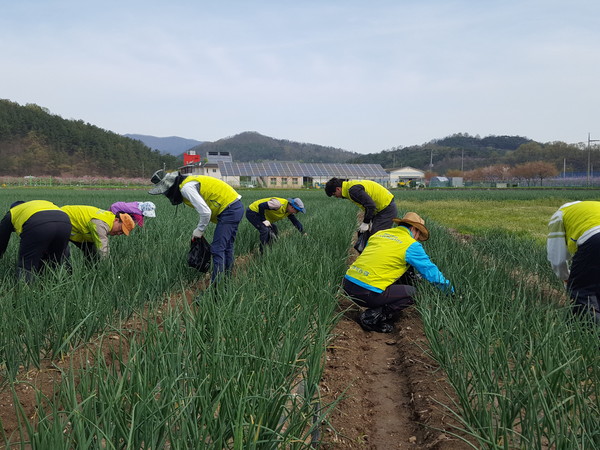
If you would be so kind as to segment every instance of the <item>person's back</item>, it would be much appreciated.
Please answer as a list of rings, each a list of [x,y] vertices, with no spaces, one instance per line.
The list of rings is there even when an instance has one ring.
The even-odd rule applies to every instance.
[[[548,227],[549,232],[547,240],[547,258],[551,265],[554,272],[564,283],[573,302],[573,311],[576,315],[589,318],[600,325],[600,202],[592,201],[580,201],[564,204],[554,213],[549,222]]]

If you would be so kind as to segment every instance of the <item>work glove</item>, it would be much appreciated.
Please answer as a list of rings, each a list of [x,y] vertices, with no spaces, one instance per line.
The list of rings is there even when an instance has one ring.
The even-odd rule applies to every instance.
[[[266,220],[262,222],[266,227],[270,227],[271,225],[270,221],[268,220]]]
[[[193,230],[192,236],[192,240],[199,239],[203,236],[203,232],[197,228]]]
[[[361,232],[365,232],[370,230],[372,224],[363,222],[363,223],[360,224],[358,231]]]

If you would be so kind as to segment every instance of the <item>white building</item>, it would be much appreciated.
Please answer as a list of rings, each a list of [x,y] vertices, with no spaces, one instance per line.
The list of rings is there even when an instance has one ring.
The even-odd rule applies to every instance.
[[[388,169],[389,174],[390,178],[390,186],[395,187],[399,186],[399,183],[403,183],[407,184],[414,180],[415,181],[423,183],[425,178],[425,172],[422,171],[409,166],[406,166],[401,168],[395,169]]]

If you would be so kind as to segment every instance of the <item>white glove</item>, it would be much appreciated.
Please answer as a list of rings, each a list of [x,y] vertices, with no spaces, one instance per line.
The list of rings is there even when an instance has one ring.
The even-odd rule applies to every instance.
[[[365,232],[370,230],[372,224],[363,222],[363,223],[360,224],[358,231],[361,232]]]
[[[268,220],[266,220],[262,222],[266,227],[270,227],[271,225],[270,221]]]
[[[192,236],[192,240],[198,238],[198,239],[202,237],[204,233],[197,228],[195,229],[194,230]]]

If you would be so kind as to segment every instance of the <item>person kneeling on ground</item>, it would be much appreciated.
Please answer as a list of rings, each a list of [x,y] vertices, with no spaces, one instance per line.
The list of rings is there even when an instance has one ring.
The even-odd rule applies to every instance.
[[[415,212],[407,212],[402,219],[394,219],[397,227],[377,232],[370,237],[366,247],[347,271],[343,283],[343,289],[353,302],[367,309],[360,314],[359,323],[364,330],[387,333],[393,331],[392,321],[397,312],[413,304],[416,290],[407,279],[413,268],[417,270],[422,277],[446,293],[453,293],[454,289],[451,284],[431,261],[421,243],[429,238],[429,232],[423,219]]]
[[[287,217],[301,233],[304,231],[303,226],[296,216],[298,212],[305,213],[304,205],[300,198],[292,198],[286,199],[274,197],[275,198],[266,198],[260,199],[250,204],[246,211],[246,219],[260,232],[260,250],[262,254],[265,245],[271,243],[272,235],[277,236],[279,231],[274,223]]]

